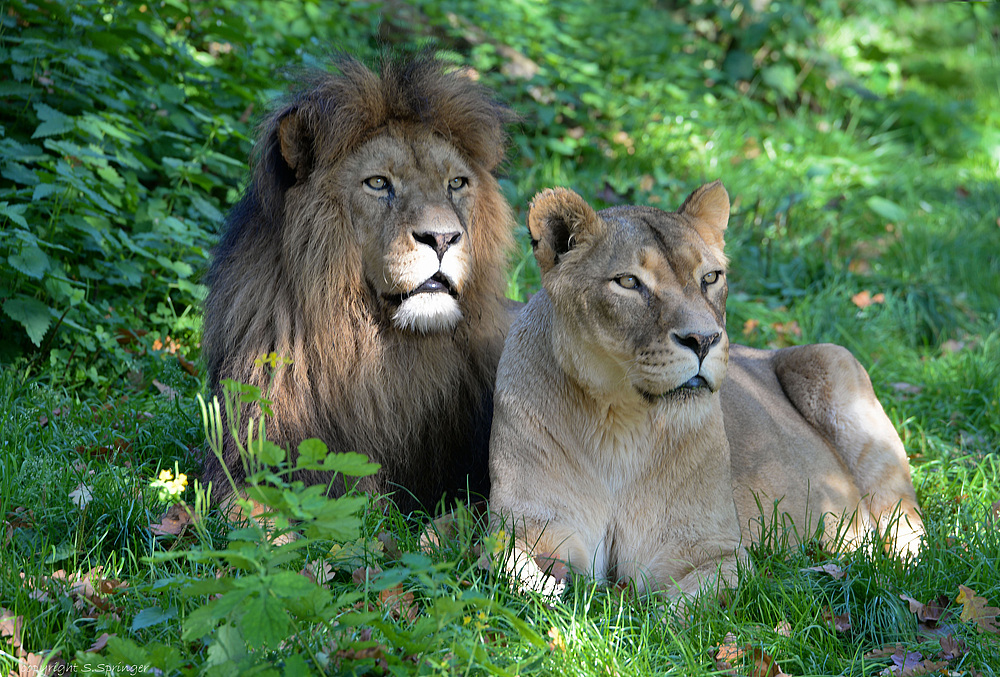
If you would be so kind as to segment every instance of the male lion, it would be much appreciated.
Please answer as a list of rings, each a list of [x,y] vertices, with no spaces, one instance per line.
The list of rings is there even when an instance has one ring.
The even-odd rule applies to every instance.
[[[729,345],[725,330],[726,262],[723,237],[730,210],[728,195],[719,181],[696,190],[674,214],[647,207],[616,207],[597,213],[573,191],[558,189],[541,192],[530,206],[528,224],[544,284],[512,326],[498,369],[490,456],[492,528],[514,528],[515,551],[505,565],[529,586],[554,591],[537,565],[557,560],[600,580],[634,580],[639,591],[652,587],[689,595],[717,581],[733,584],[744,546],[760,536],[761,513],[768,523],[775,508],[789,515],[801,533],[810,534],[823,519],[830,539],[843,518],[849,542],[857,542],[876,523],[885,532],[898,508],[908,520],[894,533],[899,550],[913,548],[922,528],[903,447],[873,393],[866,373],[844,348],[828,345],[764,351]]]
[[[381,471],[361,483],[362,490],[393,493],[399,509],[432,508],[444,496],[466,490],[485,492],[488,486],[487,451],[495,370],[509,321],[503,299],[506,259],[512,245],[513,217],[492,173],[505,155],[505,124],[515,116],[479,85],[431,57],[405,61],[386,57],[378,74],[353,59],[342,57],[336,74],[316,74],[287,104],[264,121],[249,185],[230,215],[209,272],[203,339],[213,391],[218,394],[222,378],[261,386],[273,402],[273,416],[267,417],[267,437],[283,446],[294,446],[307,437],[319,437],[334,451],[357,451],[382,465]],[[222,464],[211,455],[204,474],[218,500],[230,492]],[[226,441],[223,462],[240,482],[245,475],[231,438]],[[293,362],[272,375],[254,359],[273,352]],[[330,477],[317,474],[300,477],[309,483],[328,482]]]

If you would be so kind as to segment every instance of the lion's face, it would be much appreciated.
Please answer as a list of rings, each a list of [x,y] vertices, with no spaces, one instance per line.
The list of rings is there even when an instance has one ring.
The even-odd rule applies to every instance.
[[[462,318],[462,295],[472,272],[472,214],[480,179],[452,146],[429,131],[412,130],[406,134],[386,132],[365,143],[344,163],[340,181],[352,182],[344,188],[348,197],[350,216],[361,251],[363,274],[378,300],[385,308],[397,329],[426,333],[451,330]]]
[[[721,186],[701,199],[713,208],[699,210],[698,201],[676,213],[641,207],[612,208],[596,214],[577,194],[563,189],[542,192],[532,203],[529,224],[543,276],[543,284],[553,303],[554,340],[563,369],[596,391],[617,392],[626,387],[651,404],[659,401],[684,399],[714,392],[721,387],[727,367],[728,339],[725,330],[726,279],[721,236],[726,221],[712,223],[711,217],[723,213],[728,217],[728,198]],[[724,210],[715,204],[725,196]]]

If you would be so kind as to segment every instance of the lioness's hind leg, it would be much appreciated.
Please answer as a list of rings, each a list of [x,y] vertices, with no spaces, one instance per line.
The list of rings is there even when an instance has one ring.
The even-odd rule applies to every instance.
[[[884,533],[888,530],[896,552],[916,552],[923,530],[904,446],[874,392],[867,372],[847,349],[833,344],[818,344],[777,350],[773,358],[774,371],[787,397],[808,422],[829,441],[850,472],[861,495],[868,501],[870,512]]]

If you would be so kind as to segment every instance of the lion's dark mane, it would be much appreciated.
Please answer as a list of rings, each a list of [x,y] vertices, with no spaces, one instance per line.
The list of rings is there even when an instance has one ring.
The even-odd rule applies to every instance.
[[[334,451],[359,451],[384,467],[364,488],[378,492],[394,491],[400,509],[432,508],[443,495],[453,496],[467,487],[480,494],[488,490],[487,451],[495,370],[508,320],[503,300],[505,262],[512,243],[512,215],[491,173],[503,159],[506,145],[505,125],[514,116],[483,87],[432,58],[384,59],[378,74],[352,58],[341,57],[335,73],[311,74],[290,100],[262,122],[247,189],[228,217],[207,276],[203,343],[212,391],[221,398],[221,380],[231,379],[268,389],[274,415],[267,418],[268,439],[293,449],[304,438],[319,437]],[[386,326],[374,311],[373,295],[359,273],[356,252],[347,231],[349,218],[338,196],[310,194],[309,179],[317,173],[335,177],[344,159],[389,126],[428,128],[455,147],[472,167],[482,188],[473,213],[473,271],[462,300],[464,319],[453,332],[428,336],[408,334]],[[227,436],[222,464],[209,453],[204,474],[216,500],[230,493],[223,463],[239,482],[245,475],[232,439]],[[272,351],[294,361],[273,376],[253,360]],[[324,476],[307,476],[307,482],[328,481]]]

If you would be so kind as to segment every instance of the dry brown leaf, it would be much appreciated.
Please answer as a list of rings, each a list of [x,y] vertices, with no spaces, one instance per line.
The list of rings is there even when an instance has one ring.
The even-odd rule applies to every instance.
[[[163,383],[156,379],[153,379],[152,384],[158,390],[160,394],[167,398],[168,401],[174,401],[179,394],[177,390]]]
[[[942,344],[941,349],[943,354],[954,354],[963,350],[966,346],[965,342],[952,339],[948,339]]]
[[[731,670],[735,664],[739,662],[745,653],[745,647],[737,645],[736,635],[730,632],[725,635],[722,642],[717,651],[715,657],[716,668],[720,670]]]
[[[946,661],[961,657],[967,654],[967,647],[965,641],[950,634],[940,638],[941,651],[938,657]]]
[[[359,567],[352,572],[352,580],[358,587],[362,587],[366,582],[372,579],[382,571],[378,566],[368,566],[366,567]]]
[[[846,632],[851,629],[851,624],[849,612],[841,614],[834,614],[831,608],[827,606],[822,611],[823,618],[826,623],[837,632]]]
[[[105,648],[110,638],[116,636],[116,632],[110,634],[105,632],[100,635],[89,648],[87,651],[91,653],[97,653]]]
[[[174,504],[165,512],[159,524],[149,524],[148,529],[154,534],[160,536],[165,536],[170,535],[179,537],[192,522],[192,516],[190,512],[180,504]]]
[[[828,574],[836,580],[839,580],[846,576],[846,572],[839,565],[832,563],[814,566],[801,569],[800,571],[814,571]]]
[[[326,586],[333,578],[335,574],[335,569],[326,559],[317,559],[307,563],[300,573],[316,583]]]
[[[792,627],[788,622],[783,620],[778,623],[775,628],[775,633],[786,638],[791,637],[792,631]]]
[[[742,332],[744,336],[748,336],[754,333],[758,329],[760,325],[760,321],[752,318],[745,321],[743,325]]]
[[[0,606],[0,638],[5,638],[9,637],[8,643],[15,648],[21,647],[21,633],[23,625],[23,616],[15,616],[13,612]]]
[[[395,561],[401,559],[402,553],[396,542],[395,538],[389,532],[380,532],[376,537],[378,541],[382,543],[385,556],[388,561]]]
[[[987,606],[987,598],[977,596],[974,590],[963,585],[959,585],[959,594],[956,601],[962,604],[963,608],[960,618],[963,622],[974,621],[981,632],[988,632],[994,634],[1000,634],[1000,628],[996,623],[1000,608]]]
[[[379,601],[382,607],[388,610],[393,618],[397,620],[406,619],[413,622],[419,614],[419,607],[415,604],[413,592],[405,592],[401,584],[382,590],[379,594]]]
[[[891,655],[892,664],[879,674],[894,677],[916,677],[938,671],[947,666],[947,661],[937,662],[923,659],[922,653],[906,651],[899,645]]]
[[[896,391],[904,395],[916,395],[921,393],[924,387],[904,382],[896,382],[889,385]]]
[[[885,302],[885,297],[883,293],[879,293],[872,295],[869,290],[866,289],[852,296],[851,300],[858,308],[863,309],[875,304],[880,304]]]

